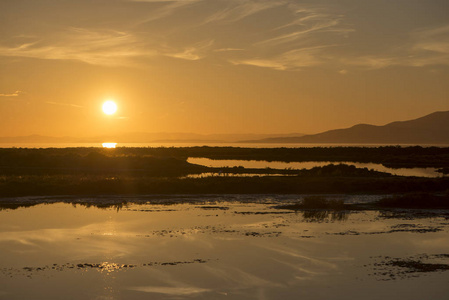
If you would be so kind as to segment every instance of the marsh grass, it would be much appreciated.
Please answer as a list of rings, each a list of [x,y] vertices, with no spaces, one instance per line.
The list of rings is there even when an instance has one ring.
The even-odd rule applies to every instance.
[[[302,208],[309,209],[334,209],[336,210],[345,208],[344,201],[343,199],[326,199],[325,197],[319,196],[308,196],[310,197],[306,197],[301,201],[300,205]]]
[[[402,177],[341,164],[313,168],[309,170],[277,170],[273,169],[213,168],[188,163],[186,159],[191,156],[214,157],[219,154],[239,155],[249,159],[257,158],[259,154],[272,154],[273,158],[283,154],[312,154],[314,150],[306,149],[262,149],[193,147],[191,148],[128,148],[108,150],[92,148],[36,149],[0,149],[0,197],[48,195],[110,195],[133,194],[319,194],[371,193],[388,194],[411,192],[427,192],[432,193],[444,191],[449,188],[449,177],[433,178]],[[221,171],[238,174],[243,173],[261,174],[253,177],[238,177],[226,176],[199,178],[183,178],[187,175]],[[308,207],[337,209],[345,205],[334,201],[320,199],[306,200],[301,205]],[[341,148],[323,149],[314,149],[316,155],[354,153],[358,149],[362,152],[378,153],[379,149],[369,151],[363,148]],[[386,152],[413,153],[418,150],[388,148]],[[279,172],[295,176],[274,176]],[[444,149],[433,149],[433,151],[444,153]],[[265,176],[267,172],[273,172],[273,176]],[[426,153],[431,150],[418,148]]]
[[[329,199],[325,197],[321,196],[308,196],[295,204],[278,206],[277,208],[287,209],[300,210],[321,210],[324,214],[328,214],[327,210],[343,210],[349,208],[349,206],[345,204],[343,199]],[[311,215],[316,215],[320,213],[316,213]]]
[[[309,221],[322,221],[328,219],[332,221],[343,221],[347,220],[350,213],[349,211],[343,210],[333,210],[313,209],[309,209],[307,210],[303,210],[302,212],[303,218]]]
[[[398,195],[392,197],[388,197],[381,199],[374,204],[379,207],[392,208],[399,208],[422,209],[449,209],[449,195],[438,195],[426,193],[416,193],[412,194]]]

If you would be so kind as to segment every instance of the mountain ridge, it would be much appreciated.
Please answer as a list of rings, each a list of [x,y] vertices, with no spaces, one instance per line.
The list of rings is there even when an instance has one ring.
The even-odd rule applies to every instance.
[[[437,111],[419,118],[405,121],[396,121],[388,123],[384,125],[358,124],[348,128],[329,130],[321,133],[301,136],[302,137],[279,137],[247,141],[240,141],[247,143],[332,143],[365,144],[449,144],[449,111]]]
[[[206,134],[184,133],[174,132],[176,133],[160,132],[153,133],[141,132],[131,132],[122,134],[84,137],[69,137],[71,136],[57,137],[34,134],[23,136],[0,137],[0,143],[99,143],[106,142],[129,143],[223,143],[236,142],[241,139],[257,139],[271,137],[282,137],[303,135],[299,133],[281,134]]]

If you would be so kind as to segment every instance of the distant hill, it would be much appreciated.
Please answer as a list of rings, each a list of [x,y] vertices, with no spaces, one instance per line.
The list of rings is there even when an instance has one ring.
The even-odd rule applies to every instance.
[[[385,144],[449,144],[449,110],[442,112],[436,112],[417,119],[405,121],[399,121],[380,126],[365,124],[359,124],[349,128],[332,130],[317,134],[310,135],[306,135],[299,137],[281,137],[262,139],[250,141],[243,141],[241,142],[266,143],[324,143]]]
[[[253,140],[258,139],[262,139],[274,137],[295,137],[304,135],[299,133],[283,134],[205,134],[183,133],[174,133],[160,132],[156,133],[136,132],[127,133],[108,136],[78,137],[56,137],[37,135],[20,136],[10,137],[0,137],[0,143],[99,143],[106,142],[129,143],[229,143],[236,142],[243,139]]]
[[[81,142],[77,139],[70,137],[55,137],[38,135],[34,134],[34,135],[23,136],[7,137],[0,137],[0,143],[74,143]]]

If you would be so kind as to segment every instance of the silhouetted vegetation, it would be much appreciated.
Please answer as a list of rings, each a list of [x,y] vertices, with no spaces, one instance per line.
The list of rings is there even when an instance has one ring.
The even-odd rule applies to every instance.
[[[376,207],[391,208],[400,208],[423,209],[449,209],[449,195],[437,195],[425,193],[417,193],[413,194],[399,195],[382,199],[375,203]]]
[[[15,148],[0,148],[0,165],[10,160],[23,159],[27,156],[30,161],[45,157],[50,157],[58,161],[58,157],[69,163],[89,155],[101,154],[102,156],[115,158],[124,157],[131,158],[158,157],[173,158],[185,160],[189,157],[201,157],[215,159],[260,160],[290,162],[319,161],[328,161],[337,162],[348,161],[364,163],[377,163],[392,167],[435,167],[440,168],[449,167],[449,147],[423,147],[419,146],[403,147],[396,146],[374,147],[325,147],[303,148],[251,148],[229,147],[182,147],[134,148],[120,147],[115,149],[95,148],[53,148],[37,149]]]
[[[108,149],[96,148],[0,149],[0,197],[38,195],[101,195],[162,194],[222,194],[231,193],[254,194],[297,194],[306,193],[315,194],[338,193],[377,193],[382,194],[412,192],[439,192],[449,190],[449,178],[418,178],[393,176],[389,174],[342,164],[317,167],[307,170],[246,169],[242,167],[230,168],[212,168],[191,164],[186,161],[187,156],[212,156],[226,153],[229,149],[231,155],[242,155],[253,160],[257,155],[270,154],[279,158],[284,154],[289,157],[288,153],[307,153],[312,154],[317,150],[314,159],[319,156],[326,160],[343,156],[346,150],[352,155],[366,151],[380,154],[379,148],[313,148],[291,149],[262,149],[193,147],[191,148],[128,148]],[[445,148],[430,148],[412,147],[408,148],[384,147],[387,153],[400,153],[405,151],[411,155],[418,150],[429,154],[435,151],[435,157],[446,155]],[[237,174],[246,173],[262,175],[253,177],[242,177],[220,176],[201,178],[184,178],[189,174],[219,173],[220,172]],[[266,174],[287,174],[293,176],[270,176]],[[325,158],[325,153],[338,155]]]
[[[446,175],[449,174],[449,167],[445,167],[447,168],[442,168],[437,170],[437,172],[441,173]]]
[[[146,176],[180,176],[184,175],[204,172],[208,170],[207,167],[191,164],[184,159],[171,157],[160,157],[145,155],[127,155],[108,152],[102,149],[90,148],[75,148],[71,149],[0,149],[0,174],[5,175],[49,175],[72,174],[98,174]]]
[[[211,147],[203,146],[205,147],[138,148],[118,148],[113,150],[118,154],[123,155],[145,155],[180,157],[186,158],[191,157],[201,157],[213,159],[261,160],[270,161],[295,162],[314,161],[328,161],[337,162],[348,161],[364,163],[378,163],[390,167],[449,167],[449,147],[423,147],[419,146],[403,147],[396,146],[374,147],[325,147],[303,148],[251,148],[229,147]]]
[[[279,209],[287,209],[297,211],[301,211],[304,218],[311,221],[322,221],[329,218],[333,221],[342,221],[347,219],[348,215],[348,210],[352,209],[351,205],[345,204],[343,199],[329,199],[325,197],[321,196],[308,196],[303,199],[297,203],[293,204],[285,205],[280,205],[273,207]]]
[[[323,209],[340,210],[348,208],[349,206],[344,204],[344,200],[340,199],[328,199],[322,196],[310,196],[306,197],[296,204],[279,206],[278,208],[298,210],[311,209]]]
[[[314,167],[310,169],[303,169],[299,170],[291,169],[279,169],[267,168],[261,169],[238,167],[210,168],[209,167],[209,171],[221,172],[223,174],[279,174],[303,176],[329,176],[333,177],[337,176],[354,177],[385,177],[394,176],[388,173],[371,170],[367,168],[358,168],[353,165],[340,164],[336,165],[334,164],[330,164],[325,166],[319,167]]]
[[[320,222],[326,219],[330,219],[332,221],[343,221],[347,220],[349,215],[349,211],[341,210],[334,210],[312,209],[314,210],[308,209],[310,210],[302,210],[302,214],[303,218],[309,221],[316,222]]]
[[[387,194],[413,192],[429,192],[444,191],[448,189],[449,183],[449,178],[437,178],[433,179],[423,178],[389,177],[302,177],[298,176],[290,177],[274,176],[252,177],[212,177],[200,178],[150,177],[145,176],[131,177],[124,176],[112,177],[107,177],[99,175],[60,175],[48,176],[29,175],[25,176],[8,176],[0,181],[0,197],[8,196],[49,195],[122,195],[145,194],[305,194],[329,194],[333,193],[374,194]]]
[[[280,205],[273,207],[279,209],[284,209],[299,210],[304,212],[312,212],[311,215],[321,216],[323,215],[328,216],[330,212],[341,211],[380,209],[400,208],[403,209],[449,209],[449,194],[422,193],[418,192],[399,195],[389,196],[375,202],[362,204],[345,204],[343,199],[330,199],[323,196],[309,196],[294,204]],[[319,211],[319,213],[314,212]]]

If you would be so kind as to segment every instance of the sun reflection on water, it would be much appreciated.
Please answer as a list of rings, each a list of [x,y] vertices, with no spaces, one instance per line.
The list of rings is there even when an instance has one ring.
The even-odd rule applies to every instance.
[[[102,143],[103,148],[116,148],[117,143]]]
[[[102,263],[101,263],[97,269],[97,270],[101,272],[105,272],[110,273],[127,267],[127,265],[123,265],[115,263],[104,262]]]

